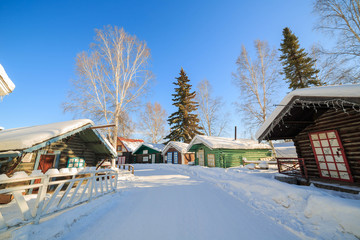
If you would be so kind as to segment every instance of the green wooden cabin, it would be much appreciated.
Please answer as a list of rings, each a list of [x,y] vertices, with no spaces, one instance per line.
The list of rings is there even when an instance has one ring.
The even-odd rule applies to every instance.
[[[163,163],[162,152],[162,151],[165,146],[166,145],[161,144],[143,143],[135,149],[133,153],[134,157],[133,159],[134,163]]]
[[[220,167],[224,168],[233,167],[239,166],[243,164],[243,160],[254,161],[260,160],[267,157],[271,156],[271,148],[269,145],[260,143],[254,140],[248,139],[238,139],[236,140],[229,138],[197,135],[191,142],[188,149],[189,152],[195,152],[195,165],[198,165],[212,167]]]

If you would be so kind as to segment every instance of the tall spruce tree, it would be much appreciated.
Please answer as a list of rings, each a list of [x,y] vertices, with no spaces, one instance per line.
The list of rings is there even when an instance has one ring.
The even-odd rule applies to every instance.
[[[297,37],[291,32],[289,28],[283,28],[283,35],[284,39],[282,41],[280,50],[282,53],[280,60],[283,66],[283,72],[280,72],[285,75],[285,78],[289,84],[289,88],[293,90],[300,88],[306,88],[312,85],[318,86],[322,84],[317,78],[316,74],[320,71],[315,68],[315,60],[309,57],[303,48],[300,48],[299,41]]]
[[[195,98],[196,94],[195,92],[191,92],[191,86],[188,82],[190,81],[186,75],[183,69],[181,67],[180,75],[177,79],[177,81],[172,83],[177,86],[179,86],[175,88],[175,94],[172,94],[173,98],[173,105],[179,109],[168,117],[168,122],[171,127],[169,135],[164,138],[170,141],[179,141],[189,143],[196,134],[203,134],[200,132],[202,129],[198,124],[199,120],[197,115],[191,113],[196,111],[198,107],[198,103],[192,100]]]

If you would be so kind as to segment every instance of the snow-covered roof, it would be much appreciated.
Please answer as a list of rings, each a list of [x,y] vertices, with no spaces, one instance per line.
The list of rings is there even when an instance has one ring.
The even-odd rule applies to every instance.
[[[48,140],[62,135],[68,133],[85,126],[91,127],[94,123],[88,119],[81,119],[79,120],[74,120],[68,121],[35,126],[19,128],[9,129],[4,130],[0,131],[0,152],[4,151],[17,150],[22,150],[30,148],[36,145],[44,142]]]
[[[263,135],[265,131],[269,131],[268,127],[269,128],[274,120],[275,120],[289,103],[298,97],[298,98],[303,97],[320,97],[328,99],[341,98],[360,98],[360,84],[353,84],[351,85],[327,86],[308,88],[298,89],[289,93],[285,97],[275,109],[267,119],[257,131],[255,137],[258,139]]]
[[[293,142],[286,142],[282,143],[274,143],[274,147],[276,152],[276,156],[278,157],[282,157],[297,158],[298,156],[296,150],[296,149]]]
[[[164,148],[163,150],[163,154],[165,154],[168,150],[169,149],[173,147],[174,148],[181,153],[186,153],[187,151],[187,147],[188,149],[189,144],[181,142],[174,141],[170,141]]]
[[[189,151],[193,145],[198,144],[203,144],[210,148],[211,149],[271,149],[271,147],[267,144],[262,143],[258,143],[257,141],[250,139],[237,139],[220,137],[208,136],[200,135],[196,135],[190,143],[188,147]]]
[[[133,152],[135,152],[140,148],[142,147],[140,146],[145,146],[149,148],[153,149],[157,151],[162,152],[165,146],[164,144],[160,144],[148,143],[143,143],[137,147]]]
[[[143,142],[144,144],[144,141],[139,139],[128,139],[119,137],[118,140],[120,140],[123,144],[129,153],[130,152],[135,152],[133,151],[139,147]]]
[[[0,65],[0,96],[4,96],[7,95],[13,91],[15,87],[15,85],[10,79],[6,73],[5,70],[1,64]]]

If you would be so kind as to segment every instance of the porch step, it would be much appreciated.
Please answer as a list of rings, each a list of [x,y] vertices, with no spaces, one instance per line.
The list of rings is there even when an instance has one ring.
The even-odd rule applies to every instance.
[[[325,189],[332,190],[349,193],[354,194],[359,194],[360,190],[360,188],[358,187],[347,186],[343,186],[335,184],[322,183],[320,182],[310,181],[310,183],[313,183],[316,187]]]
[[[359,194],[360,192],[360,187],[356,186],[340,185],[335,183],[331,183],[321,182],[313,180],[307,181],[306,179],[299,177],[295,176],[291,176],[283,174],[275,174],[275,179],[279,181],[284,182],[291,184],[302,185],[308,185],[312,184],[316,187],[331,190],[349,193],[354,194]]]

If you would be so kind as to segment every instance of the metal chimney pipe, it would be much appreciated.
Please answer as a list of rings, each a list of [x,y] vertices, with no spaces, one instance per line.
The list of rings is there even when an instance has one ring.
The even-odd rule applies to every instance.
[[[237,127],[235,125],[235,140],[237,140]]]

